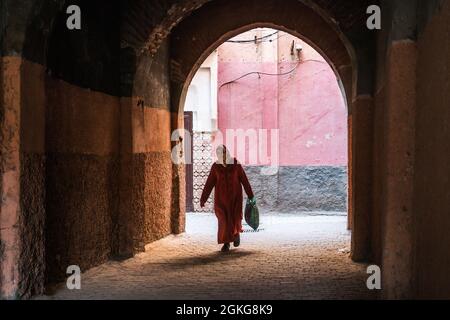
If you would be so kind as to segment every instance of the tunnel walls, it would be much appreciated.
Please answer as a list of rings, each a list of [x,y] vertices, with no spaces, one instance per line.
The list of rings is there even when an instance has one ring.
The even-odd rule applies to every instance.
[[[111,257],[116,240],[114,235],[117,225],[119,179],[119,161],[120,77],[116,67],[120,60],[118,42],[118,27],[113,25],[113,21],[118,18],[116,5],[100,6],[81,1],[80,4],[83,12],[82,29],[75,32],[67,29],[65,14],[57,15],[49,39],[45,64],[46,70],[45,86],[46,100],[45,118],[46,222],[46,282],[51,283],[66,279],[66,270],[69,265],[77,265],[83,271],[106,261]]]
[[[117,18],[115,5],[101,7],[80,1],[80,5],[84,9],[83,28],[77,32],[69,31],[66,26],[66,18],[65,14],[57,15],[47,41],[46,57],[42,62],[45,75],[43,81],[45,88],[45,210],[46,214],[45,229],[46,282],[51,283],[64,280],[66,276],[66,270],[69,265],[78,265],[82,271],[105,261],[111,257],[115,243],[114,231],[117,227],[119,151],[119,121],[120,117],[119,76],[116,66],[119,62],[118,39],[118,27],[111,29],[112,21]]]
[[[45,89],[43,80],[45,76],[43,68],[37,64],[15,56],[3,56],[1,63],[1,75],[2,107],[2,187],[3,195],[1,217],[2,278],[3,284],[1,293],[5,296],[26,296],[33,292],[38,292],[43,289],[45,264],[45,236],[44,232],[45,214],[45,152],[44,147],[45,101]],[[25,80],[21,78],[21,72],[26,69],[28,76]],[[21,290],[15,291],[16,283]],[[25,128],[34,127],[34,130],[25,130]]]
[[[78,265],[83,272],[112,258],[127,258],[142,250],[147,243],[184,230],[183,168],[171,162],[171,130],[179,127],[178,112],[171,112],[169,90],[169,41],[161,42],[156,50],[142,54],[141,48],[125,46],[144,34],[121,14],[128,11],[119,3],[74,0],[70,3],[80,5],[83,15],[82,30],[70,31],[66,28],[65,1],[2,1],[1,50],[0,76],[1,84],[1,187],[3,199],[0,214],[0,285],[2,298],[24,298],[43,293],[46,285],[65,279],[68,265]],[[146,31],[152,30],[152,26],[143,26]]]
[[[55,272],[47,271],[48,280],[60,280],[68,263],[78,264],[83,271],[110,258],[127,258],[144,249],[145,245],[175,232],[184,231],[184,223],[180,222],[180,208],[176,209],[173,194],[173,180],[178,174],[172,164],[170,136],[175,116],[170,111],[169,78],[169,43],[165,40],[153,55],[133,47],[119,47],[120,43],[128,43],[142,32],[117,23],[120,13],[118,5],[110,3],[107,7],[86,3],[85,10],[92,14],[85,17],[87,34],[74,35],[62,26],[56,29],[49,46],[48,65],[51,78],[46,81],[47,97],[46,123],[47,177],[47,243],[48,255],[47,266],[54,266]],[[73,68],[81,61],[83,68]]]
[[[414,189],[415,229],[415,265],[416,297],[421,298],[450,299],[450,257],[449,253],[450,243],[450,149],[448,141],[450,137],[450,1],[431,1],[420,10],[424,14],[418,39],[417,83],[416,146]]]
[[[117,212],[119,183],[118,178],[119,161],[118,154],[119,115],[120,99],[100,92],[93,92],[64,82],[60,80],[47,79],[47,112],[46,126],[47,130],[46,141],[47,145],[46,162],[46,205],[47,221],[46,225],[47,271],[48,281],[62,280],[65,276],[65,271],[68,265],[79,265],[81,269],[85,270],[107,260],[112,252],[113,240],[114,216]]]
[[[388,299],[403,299],[412,297],[413,239],[413,219],[414,215],[412,185],[413,187],[415,145],[414,140],[415,129],[416,67],[417,54],[415,33],[416,27],[417,4],[409,1],[387,1],[381,3],[384,14],[383,27],[378,36],[377,59],[377,80],[375,100],[374,130],[375,134],[374,153],[374,210],[372,228],[372,252],[375,259],[382,269],[382,297]]]
[[[0,210],[0,250],[1,276],[0,280],[1,288],[1,296],[13,298],[16,296],[16,287],[15,283],[19,277],[19,267],[18,262],[20,254],[20,233],[19,235],[20,203],[19,193],[20,187],[20,132],[19,128],[20,118],[20,68],[21,62],[20,58],[3,56],[1,62],[0,76],[1,92],[1,140],[1,184],[2,198]]]
[[[442,142],[448,140],[448,90],[449,74],[448,70],[449,42],[449,1],[382,1],[383,18],[383,29],[378,34],[377,57],[377,82],[374,123],[374,213],[371,217],[380,223],[372,223],[372,250],[375,260],[382,268],[382,298],[389,299],[422,298],[450,298],[448,276],[449,265],[448,250],[450,243],[448,236],[449,221],[448,180],[449,172],[447,147]]]
[[[110,44],[118,45],[116,39],[108,39],[100,29],[109,23],[101,24],[95,29],[92,22],[99,19],[114,19],[113,8],[106,6],[103,17],[94,7],[88,8],[92,15],[84,15],[94,37],[88,37],[84,34],[70,34],[65,27],[65,17],[56,18],[63,2],[10,2],[1,12],[10,19],[13,12],[16,20],[1,20],[7,22],[2,28],[2,125],[2,152],[2,179],[3,196],[1,215],[1,298],[26,298],[44,291],[45,283],[62,280],[66,275],[66,268],[71,264],[79,265],[83,271],[108,259],[112,254],[114,216],[117,212],[117,192],[119,108],[118,76],[114,77],[114,50]],[[110,56],[104,57],[107,50]]]
[[[268,1],[269,6],[262,8],[259,1],[247,1],[249,15],[241,15],[242,1],[212,1],[179,23],[185,16],[204,2],[187,4],[175,1],[133,1],[134,10],[125,10],[110,1],[70,1],[83,5],[88,33],[66,33],[62,27],[64,20],[64,1],[38,1],[4,0],[1,4],[0,135],[0,168],[2,201],[0,207],[0,282],[2,298],[24,298],[43,292],[45,276],[49,281],[63,278],[64,263],[82,264],[82,271],[115,256],[133,255],[149,241],[183,230],[183,168],[169,162],[170,150],[177,142],[169,140],[171,130],[182,127],[178,111],[184,84],[202,55],[227,33],[263,20],[305,33],[328,53],[338,71],[351,70],[358,74],[358,78],[346,77],[352,132],[352,259],[366,261],[374,258],[382,267],[384,298],[449,298],[449,201],[448,98],[449,0],[414,1],[408,0],[385,0],[382,7],[386,28],[379,33],[377,56],[377,90],[371,88],[373,60],[371,42],[364,27],[367,3],[360,1],[359,15],[348,15],[351,5],[336,5],[336,1],[321,1],[330,13],[329,21],[317,20],[317,14],[295,1],[288,2],[294,7],[281,8],[276,1]],[[349,57],[340,33],[326,31],[332,18],[352,41],[357,57]],[[203,24],[225,14],[229,18],[215,24],[218,28],[205,29]],[[163,42],[178,23],[177,31],[168,44]],[[200,39],[191,37],[199,30],[204,30]],[[357,71],[352,69],[353,58],[359,63]],[[151,143],[142,141],[151,132]],[[302,12],[306,19],[299,19],[295,12]],[[129,14],[127,19],[120,15],[122,11]]]
[[[22,62],[22,70],[27,70],[29,76],[22,80],[21,96],[22,101],[20,115],[20,190],[21,194],[20,201],[20,220],[22,251],[20,256],[19,271],[21,276],[18,295],[26,297],[37,292],[42,292],[45,279],[45,196],[46,192],[45,187],[45,111],[46,107],[45,86],[45,71],[40,65],[24,60]],[[35,127],[34,131],[25,129]]]
[[[171,141],[172,115],[170,111],[169,80],[168,42],[165,41],[154,57],[144,54],[137,58],[135,66],[136,70],[134,74],[136,86],[131,89],[131,98],[121,98],[123,124],[130,122],[130,136],[126,136],[127,129],[122,132],[122,155],[132,169],[132,175],[127,177],[128,172],[124,170],[122,195],[121,214],[132,221],[128,231],[124,230],[120,232],[130,232],[134,234],[132,246],[135,251],[143,250],[145,244],[159,239],[172,233],[172,174]],[[121,253],[126,255],[130,248],[122,248]],[[125,226],[128,222],[124,221],[120,225]]]
[[[44,287],[45,269],[45,120],[45,70],[38,50],[27,55],[23,49],[28,27],[40,19],[28,19],[37,11],[34,2],[2,1],[1,6],[0,45],[0,57],[1,101],[0,105],[1,123],[1,176],[2,202],[0,210],[0,298],[25,298],[42,291]],[[54,13],[58,6],[47,6],[49,16]],[[33,26],[34,34],[38,35],[38,29]]]

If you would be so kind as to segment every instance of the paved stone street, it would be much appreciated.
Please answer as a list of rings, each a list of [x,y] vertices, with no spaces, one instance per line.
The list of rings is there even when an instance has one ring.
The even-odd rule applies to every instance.
[[[372,299],[377,297],[365,287],[365,281],[367,277],[365,265],[353,263],[349,258],[350,234],[346,229],[346,216],[266,215],[262,217],[261,232],[245,232],[241,238],[241,247],[225,254],[219,252],[220,247],[216,243],[216,218],[210,214],[187,214],[187,234],[172,236],[148,245],[146,252],[124,262],[110,262],[87,271],[82,276],[82,289],[70,291],[61,286],[53,296],[37,297],[41,299]]]

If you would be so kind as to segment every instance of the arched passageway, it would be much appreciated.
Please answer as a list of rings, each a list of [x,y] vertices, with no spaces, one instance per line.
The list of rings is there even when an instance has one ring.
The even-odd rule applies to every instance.
[[[304,41],[286,32],[269,28],[256,28],[241,34],[219,45],[201,65],[189,86],[184,107],[185,116],[184,153],[189,159],[186,169],[186,212],[213,212],[212,196],[205,207],[201,208],[200,197],[212,164],[216,156],[214,150],[221,143],[225,143],[245,168],[262,212],[339,212],[343,214],[347,212],[348,132],[347,127],[348,109],[335,73],[323,57]]]
[[[223,299],[230,296],[247,299],[257,291],[257,298],[270,299],[281,297],[292,299],[297,298],[364,299],[375,298],[375,293],[367,290],[364,284],[365,272],[364,265],[353,264],[348,257],[350,240],[350,233],[346,231],[346,216],[324,216],[304,215],[298,212],[284,217],[271,213],[263,213],[261,219],[261,228],[259,233],[245,232],[242,237],[242,248],[222,257],[215,246],[216,240],[214,216],[187,214],[186,219],[186,233],[182,237],[165,239],[148,246],[145,253],[123,263],[108,263],[85,274],[87,287],[81,296],[96,298],[104,291],[111,291],[111,296],[130,298],[175,298],[208,299],[212,297]],[[66,290],[59,289],[51,298],[73,298],[79,296]],[[346,92],[339,92],[339,76],[327,69],[331,73],[335,83],[332,91],[341,96]],[[342,108],[343,117],[339,117],[345,127],[348,108],[344,105],[338,104],[334,108]],[[108,280],[112,276],[121,278],[122,285],[109,287]],[[250,273],[251,283],[235,269],[246,270]],[[299,61],[308,62],[307,57],[311,58],[306,52],[298,57]],[[260,204],[264,200],[259,190],[255,189]],[[138,283],[140,289],[129,289],[131,283]],[[227,283],[233,283],[232,288],[223,284],[224,273]],[[175,282],[173,280],[182,271],[183,277]],[[322,57],[314,51],[313,56],[321,61]],[[280,141],[280,149],[290,148]],[[138,277],[141,273],[154,276]],[[319,264],[321,269],[311,273]],[[184,145],[189,137],[183,136]],[[314,50],[308,46],[305,51]],[[167,283],[169,287],[164,287],[162,283]],[[326,103],[319,100],[314,103]],[[303,67],[299,67],[300,74]],[[144,268],[142,273],[138,270]]]
[[[382,31],[369,30],[366,25],[368,1],[353,3],[343,0],[293,1],[258,0],[162,1],[124,1],[119,4],[79,0],[70,2],[80,5],[83,15],[83,28],[78,32],[65,28],[67,1],[6,1],[2,9],[12,12],[2,25],[1,96],[1,186],[2,198],[0,228],[1,297],[26,297],[44,292],[45,284],[64,279],[67,264],[77,264],[85,271],[110,259],[130,257],[144,249],[145,245],[169,235],[183,233],[185,225],[184,167],[173,162],[183,141],[171,133],[183,126],[181,109],[190,80],[201,62],[218,43],[244,30],[257,26],[275,27],[290,32],[311,44],[325,57],[341,80],[348,106],[351,182],[350,212],[352,232],[351,257],[357,261],[373,261],[383,267],[384,297],[449,297],[448,261],[442,259],[448,247],[446,207],[449,198],[439,190],[446,190],[449,181],[441,178],[449,171],[437,146],[427,144],[429,136],[447,137],[445,129],[447,99],[436,100],[437,93],[449,92],[446,69],[441,67],[448,50],[433,50],[438,45],[434,38],[447,34],[449,1],[413,4],[398,0],[377,2],[384,9]],[[441,170],[439,177],[430,169],[436,166]],[[433,249],[432,245],[437,239],[441,245]],[[439,85],[429,86],[437,77]],[[435,193],[424,192],[424,185]]]
[[[274,1],[260,6],[251,1],[246,3],[230,2],[225,3],[220,1],[203,6],[176,26],[170,36],[171,86],[171,104],[172,112],[182,113],[188,87],[195,73],[203,62],[218,45],[238,34],[256,27],[270,27],[289,32],[310,44],[324,57],[334,70],[347,102],[348,110],[349,141],[356,144],[349,146],[349,173],[350,177],[349,224],[353,228],[352,258],[357,261],[369,260],[378,249],[371,247],[370,235],[372,230],[374,239],[378,238],[377,229],[371,230],[368,217],[370,209],[371,188],[368,182],[370,178],[370,149],[363,147],[371,142],[371,131],[368,124],[372,102],[365,93],[370,91],[372,73],[375,71],[365,62],[371,52],[361,52],[362,48],[369,49],[373,38],[370,32],[366,33],[365,43],[351,43],[349,37],[354,35],[347,29],[348,34],[330,22],[329,18],[323,16],[318,8],[311,8],[300,2],[294,1],[285,3],[293,10],[286,10]],[[353,114],[353,110],[358,104],[363,105],[357,109],[361,111],[357,124],[360,126],[358,139],[353,139]],[[354,175],[355,163],[351,160],[356,152],[361,152],[358,175]],[[205,28],[211,17],[220,17],[212,26]],[[237,16],[235,12],[253,12],[249,15],[245,14]],[[179,121],[176,128],[183,128],[183,124]],[[354,211],[360,212],[361,216],[353,215]],[[354,21],[355,25],[362,21]],[[354,196],[358,191],[360,195]],[[355,146],[360,142],[360,147]]]
[[[42,287],[42,271],[48,282],[64,279],[66,266],[74,261],[84,270],[115,256],[127,257],[143,249],[145,244],[169,234],[184,231],[183,167],[172,164],[170,151],[178,141],[169,144],[171,131],[180,127],[179,103],[184,99],[186,86],[202,59],[222,40],[257,25],[277,26],[300,36],[312,44],[327,57],[342,81],[348,101],[353,101],[357,76],[355,50],[343,32],[337,29],[318,7],[311,8],[297,1],[291,1],[285,5],[292,10],[285,10],[274,1],[260,2],[218,1],[202,5],[177,4],[168,16],[157,17],[140,15],[138,24],[129,20],[139,10],[146,12],[156,9],[141,2],[128,5],[123,15],[120,37],[103,26],[117,17],[114,4],[103,8],[93,4],[81,3],[85,12],[84,22],[89,26],[75,35],[65,28],[64,4],[43,4],[32,6],[24,46],[24,55],[35,64],[22,67],[22,75],[27,77],[32,67],[39,81],[34,85],[41,86],[39,108],[28,102],[42,125],[32,132],[22,131],[21,143],[31,141],[30,146],[23,144],[24,157],[32,159],[23,167],[21,183],[25,184],[23,200],[28,193],[35,203],[30,207],[40,214],[33,214],[35,224],[45,225],[45,237],[40,236],[39,227],[36,236],[43,241],[29,263],[41,264],[43,270],[34,274],[38,292]],[[221,16],[221,23],[211,28],[204,28],[209,16]],[[112,35],[98,42],[91,30]],[[27,176],[29,172],[40,178],[30,187]],[[38,24],[50,25],[48,29],[33,29]],[[117,39],[121,41],[121,50],[114,49]],[[252,15],[237,15],[235,13],[253,11]],[[25,122],[33,113],[23,112]],[[365,248],[358,259],[369,253]],[[198,43],[193,51],[191,40]],[[120,69],[112,67],[120,61]],[[100,16],[104,24],[97,23]],[[31,134],[34,139],[26,139]],[[40,42],[35,39],[47,39]]]

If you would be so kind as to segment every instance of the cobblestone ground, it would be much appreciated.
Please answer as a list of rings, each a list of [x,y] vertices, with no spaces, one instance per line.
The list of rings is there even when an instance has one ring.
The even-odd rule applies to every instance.
[[[216,219],[212,214],[187,214],[187,234],[172,236],[148,245],[146,252],[124,262],[110,262],[89,270],[82,275],[82,290],[69,291],[62,285],[50,296],[42,296],[37,299],[375,299],[374,293],[367,289],[365,283],[367,277],[365,265],[353,263],[349,257],[350,235],[346,228],[346,216],[266,215],[262,217],[261,231],[254,233],[247,232],[242,235],[241,247],[225,254],[219,252],[220,247],[216,243]]]

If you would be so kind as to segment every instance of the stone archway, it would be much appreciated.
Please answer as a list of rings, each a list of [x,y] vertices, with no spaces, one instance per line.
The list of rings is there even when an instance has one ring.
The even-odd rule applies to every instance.
[[[13,75],[10,89],[2,81],[3,99],[10,108],[1,116],[11,122],[2,125],[2,132],[14,132],[7,141],[2,138],[2,154],[10,155],[2,165],[2,192],[10,194],[2,206],[2,215],[8,215],[8,225],[2,226],[2,295],[25,297],[44,291],[47,247],[45,231],[48,213],[59,220],[58,204],[69,203],[62,224],[52,224],[57,233],[52,241],[60,241],[53,253],[69,249],[72,254],[61,258],[58,269],[59,277],[68,261],[75,262],[91,249],[80,244],[97,245],[94,234],[100,238],[102,246],[94,249],[83,268],[97,265],[114,256],[129,257],[141,250],[147,243],[184,230],[184,168],[171,162],[171,151],[178,141],[170,141],[171,132],[180,127],[179,105],[183,97],[183,88],[204,54],[220,41],[238,31],[256,25],[276,26],[303,37],[327,57],[342,81],[349,107],[350,121],[353,125],[353,184],[353,258],[361,261],[370,257],[369,227],[370,199],[371,134],[371,79],[373,75],[371,48],[374,38],[360,27],[365,20],[366,0],[352,7],[344,0],[337,1],[325,0],[315,2],[288,0],[280,6],[279,1],[267,0],[159,1],[138,0],[120,5],[112,3],[105,6],[86,1],[79,2],[85,10],[86,33],[68,33],[64,28],[54,31],[64,23],[66,2],[42,1],[24,3],[17,17],[21,22],[14,25],[13,34],[17,36],[8,43],[10,55],[2,60],[2,79]],[[94,203],[89,206],[85,200],[100,190],[101,197],[91,197]],[[99,219],[97,224],[88,219],[93,211]],[[195,31],[198,45],[189,46]],[[60,239],[67,236],[71,244],[66,247]],[[70,126],[57,126],[61,119]],[[211,20],[208,12],[219,18]],[[89,160],[94,166],[84,166]],[[99,172],[102,178],[94,178]]]
[[[172,132],[182,127],[182,115],[179,111],[186,93],[187,85],[201,62],[212,49],[227,38],[253,26],[271,26],[291,32],[307,41],[326,57],[341,80],[349,111],[349,165],[350,186],[349,227],[353,229],[352,246],[352,258],[356,261],[368,261],[380,247],[372,247],[372,240],[380,236],[376,221],[371,221],[372,181],[372,128],[374,63],[374,34],[366,28],[366,11],[369,1],[363,1],[351,9],[348,4],[325,0],[315,3],[291,0],[284,2],[282,7],[274,0],[258,1],[254,0],[242,1],[214,1],[178,2],[166,7],[168,14],[151,18],[141,13],[155,10],[151,5],[140,1],[126,7],[122,32],[122,58],[134,62],[121,68],[122,93],[131,98],[123,109],[133,114],[136,105],[140,99],[147,106],[164,105],[166,119],[170,118]],[[182,166],[174,165],[172,171],[172,229],[182,233],[184,224],[184,171]],[[160,85],[155,86],[148,82],[146,72],[151,68],[158,68],[157,81]],[[182,142],[177,136],[170,147],[174,148]],[[170,92],[169,106],[163,96],[163,92]],[[147,28],[152,25],[150,33],[140,32],[139,27]],[[167,88],[167,79],[171,82]],[[149,92],[156,93],[152,97]],[[350,16],[348,10],[354,13]]]
[[[371,255],[369,212],[371,192],[370,179],[370,152],[371,130],[369,124],[371,120],[370,112],[372,102],[368,95],[358,95],[358,79],[364,76],[357,72],[365,69],[364,58],[358,55],[354,45],[347,39],[346,35],[315,10],[296,1],[288,3],[290,10],[283,10],[274,2],[268,1],[260,8],[250,1],[244,4],[235,2],[219,3],[221,1],[205,5],[175,27],[171,35],[171,112],[179,112],[182,108],[189,83],[203,60],[222,42],[244,31],[257,27],[270,27],[289,32],[309,43],[323,55],[332,67],[341,83],[348,107],[349,142],[355,145],[349,145],[349,175],[350,179],[349,206],[349,226],[353,229],[352,248],[352,258],[357,261],[369,260]],[[353,106],[356,105],[360,111],[356,124],[360,129],[354,128]],[[215,16],[214,25],[208,25],[211,16]],[[253,14],[236,14],[241,11]],[[358,158],[358,162],[353,162],[353,156]],[[183,124],[178,124],[177,128],[181,128]],[[354,138],[356,132],[360,135]],[[356,164],[361,166],[356,170]]]

